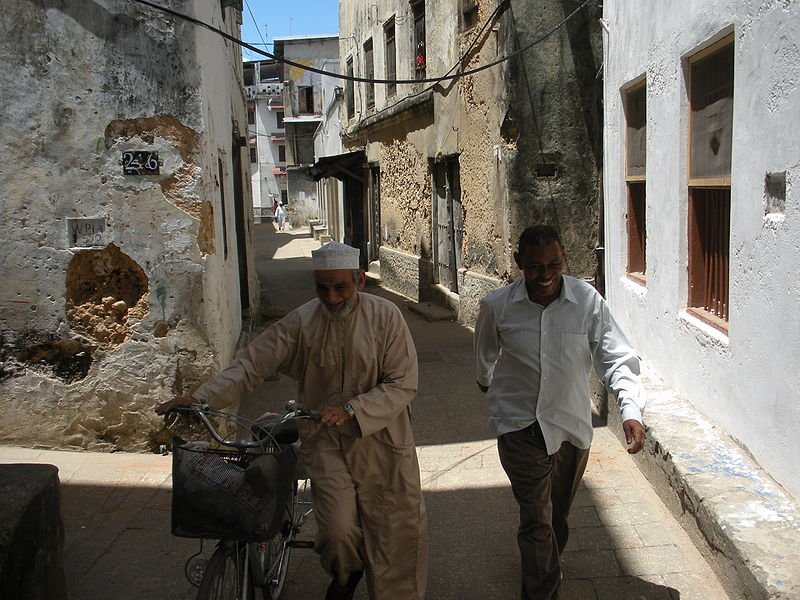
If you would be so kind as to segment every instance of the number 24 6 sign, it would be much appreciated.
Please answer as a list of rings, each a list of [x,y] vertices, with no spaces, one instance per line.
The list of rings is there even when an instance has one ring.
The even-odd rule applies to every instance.
[[[125,175],[159,175],[160,162],[157,151],[123,151],[121,164]]]

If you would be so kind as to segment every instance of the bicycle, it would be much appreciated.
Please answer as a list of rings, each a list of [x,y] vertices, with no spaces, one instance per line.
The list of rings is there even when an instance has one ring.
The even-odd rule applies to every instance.
[[[172,533],[176,536],[220,540],[207,564],[197,560],[203,549],[187,561],[185,571],[190,583],[198,587],[197,600],[253,600],[257,589],[261,589],[264,600],[277,600],[283,591],[292,548],[313,548],[313,542],[298,540],[297,536],[312,511],[307,501],[301,500],[308,485],[308,478],[297,461],[297,419],[319,420],[318,412],[303,409],[291,401],[284,415],[269,414],[254,421],[198,405],[175,408],[176,412],[193,414],[200,419],[221,448],[212,448],[209,442],[187,442],[175,437],[173,445]],[[247,430],[249,438],[235,439],[221,435],[208,416],[219,417]]]

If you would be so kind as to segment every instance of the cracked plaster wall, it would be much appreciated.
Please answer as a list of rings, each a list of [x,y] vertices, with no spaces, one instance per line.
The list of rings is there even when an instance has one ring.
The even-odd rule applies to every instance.
[[[0,58],[5,66],[0,81],[4,109],[0,115],[0,183],[3,249],[0,253],[0,407],[0,442],[81,448],[149,449],[161,424],[151,407],[178,392],[191,390],[232,357],[242,326],[230,167],[219,181],[217,158],[229,162],[234,146],[231,122],[246,123],[244,101],[235,94],[237,55],[226,53],[223,41],[153,10],[119,0],[68,0],[63,2],[11,0],[0,15]],[[159,175],[124,176],[120,162],[124,150],[156,150],[162,162]],[[230,8],[227,26],[222,20],[218,2],[196,0],[191,7],[199,18],[230,29],[233,15]],[[220,185],[227,190],[228,259],[221,257]],[[75,231],[91,221],[92,236],[75,238]]]
[[[492,280],[497,287],[520,276],[512,257],[518,236],[526,226],[543,221],[558,225],[568,251],[568,273],[590,279],[595,276],[594,248],[598,245],[598,224],[601,85],[595,74],[600,64],[600,29],[590,16],[515,59],[473,75],[435,85],[430,113],[410,111],[344,138],[348,149],[366,148],[368,159],[378,163],[381,170],[381,243],[391,249],[420,257],[429,267],[418,269],[416,263],[392,273],[418,273],[429,280],[396,284],[403,289],[418,287],[422,296],[431,280],[432,207],[430,163],[458,156],[464,231],[461,248],[463,269],[459,275],[461,300],[460,321],[473,323],[478,300]],[[427,75],[444,74],[465,52],[464,69],[486,64],[528,42],[563,19],[567,13],[561,2],[534,6],[513,1],[494,24],[481,33],[481,26],[491,15],[497,3],[477,1],[477,26],[460,31],[459,2],[452,0],[426,1]],[[340,26],[343,42],[341,63],[352,56],[358,75],[364,39],[382,40],[382,25],[395,14],[398,78],[412,78],[408,4],[397,0],[366,10],[359,2],[340,2]],[[385,86],[375,85],[375,111],[365,110],[361,85],[355,85],[355,116],[345,127],[349,134],[358,122],[429,85],[398,85],[395,98],[387,98]],[[555,177],[537,177],[536,163],[556,161]],[[383,44],[374,43],[376,76],[382,76],[385,61]]]

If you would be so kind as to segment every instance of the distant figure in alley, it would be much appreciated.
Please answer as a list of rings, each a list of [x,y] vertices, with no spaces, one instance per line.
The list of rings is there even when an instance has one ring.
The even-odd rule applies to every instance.
[[[280,202],[276,201],[275,205],[274,214],[275,219],[278,225],[279,230],[284,230],[286,218],[286,210]]]
[[[588,461],[592,430],[588,377],[591,366],[618,400],[629,454],[641,451],[646,433],[642,423],[643,400],[638,356],[613,318],[603,298],[590,284],[563,274],[565,255],[558,232],[550,226],[539,225],[527,228],[520,237],[514,258],[524,277],[507,286],[489,292],[481,301],[474,339],[478,387],[487,395],[490,411],[489,425],[498,437],[498,451],[520,509],[518,540],[521,556],[522,600],[546,600],[559,598],[562,577],[560,558],[568,540],[568,513]]]
[[[359,250],[333,241],[312,252],[317,298],[299,307],[260,334],[230,366],[198,388],[191,396],[178,397],[156,408],[161,415],[172,407],[200,401],[219,409],[240,399],[270,375],[279,372],[298,382],[298,399],[302,407],[321,411],[321,428],[301,421],[302,453],[311,473],[314,512],[319,529],[315,545],[324,569],[332,576],[325,600],[351,599],[364,573],[371,600],[423,600],[426,589],[428,552],[426,511],[421,492],[420,476],[411,421],[410,404],[417,394],[418,372],[416,349],[403,316],[393,302],[362,292],[366,276],[359,268]]]

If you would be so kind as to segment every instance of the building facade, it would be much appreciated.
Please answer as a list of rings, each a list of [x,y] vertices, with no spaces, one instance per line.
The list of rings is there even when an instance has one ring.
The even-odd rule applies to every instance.
[[[290,223],[295,226],[306,226],[309,220],[319,217],[319,204],[317,186],[310,169],[315,163],[315,135],[325,120],[323,116],[335,96],[335,88],[339,85],[336,79],[304,68],[309,67],[323,71],[336,73],[338,69],[339,47],[338,34],[326,35],[296,36],[274,38],[274,55],[279,60],[285,59],[295,64],[282,63],[281,78],[283,85],[284,118],[286,138],[286,172],[288,199],[287,216]]]
[[[0,18],[2,30],[16,33],[0,40],[2,113],[0,117],[0,154],[8,168],[0,169],[3,250],[0,254],[0,339],[0,441],[54,447],[87,447],[103,449],[145,449],[156,445],[163,422],[151,409],[179,392],[189,392],[232,359],[250,314],[257,315],[259,296],[251,249],[252,205],[240,50],[217,34],[154,8],[121,0],[70,0],[46,5],[14,0],[5,3]],[[181,10],[238,38],[241,2],[193,0],[181,3]]]
[[[755,459],[795,497],[800,497],[800,475],[796,468],[800,445],[800,405],[797,401],[800,384],[800,320],[796,309],[800,291],[800,216],[797,197],[799,136],[793,125],[800,113],[800,5],[774,0],[756,4],[719,0],[698,4],[672,1],[643,5],[611,0],[603,3],[607,32],[605,68],[605,193],[607,256],[607,293],[616,315],[652,368],[701,413],[748,449]]]
[[[344,184],[335,176],[326,175],[324,166],[332,161],[338,161],[342,152],[341,123],[341,114],[344,85],[333,86],[332,96],[322,115],[322,121],[314,136],[314,151],[316,161],[310,172],[316,182],[317,188],[318,210],[317,216],[319,231],[318,237],[324,241],[334,240],[343,243],[344,239]],[[338,70],[338,59],[336,65]]]
[[[288,195],[286,165],[286,145],[284,121],[283,86],[280,80],[280,65],[273,60],[245,62],[243,66],[243,77],[245,93],[247,98],[249,157],[251,167],[254,217],[259,221],[268,220],[274,215],[275,202],[288,204]]]
[[[438,299],[456,310],[461,321],[472,324],[477,314],[478,302],[487,291],[519,277],[513,254],[518,236],[527,225],[544,222],[559,226],[567,249],[569,273],[588,279],[596,278],[596,251],[602,247],[599,224],[602,86],[597,74],[601,61],[600,25],[586,6],[573,15],[559,2],[536,3],[487,0],[392,0],[371,6],[352,0],[340,1],[340,59],[346,74],[369,80],[346,83],[342,133],[345,150],[341,171],[345,190],[345,230],[369,261],[379,261],[382,284],[414,299]]]

